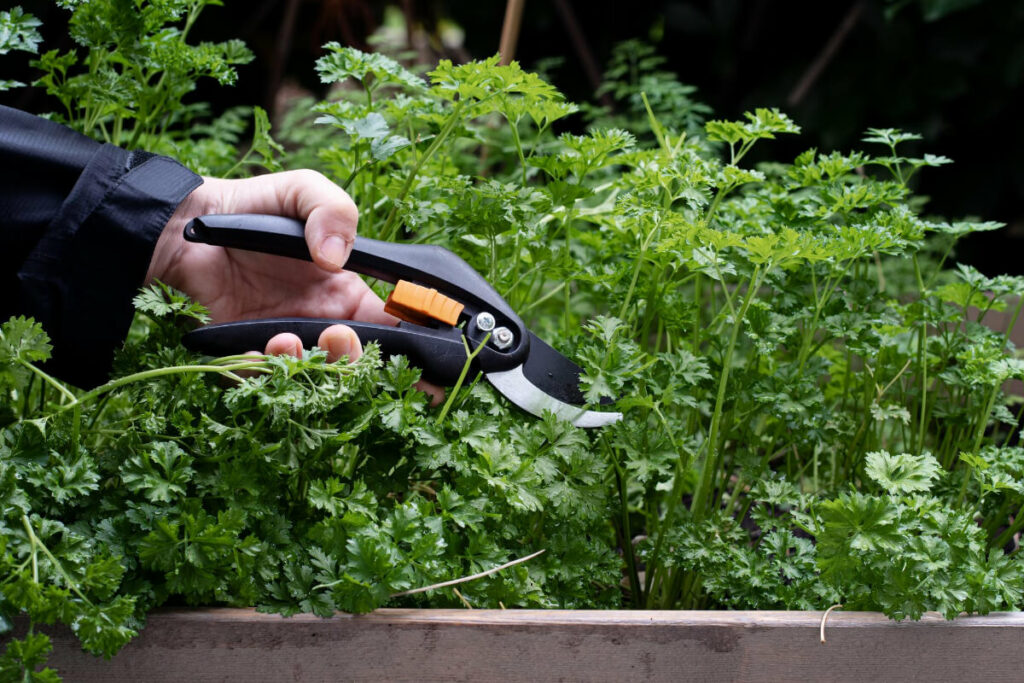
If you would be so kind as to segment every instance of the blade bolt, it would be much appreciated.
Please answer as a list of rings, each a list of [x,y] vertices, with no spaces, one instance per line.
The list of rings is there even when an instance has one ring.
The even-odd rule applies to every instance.
[[[514,339],[513,333],[507,327],[499,327],[494,331],[493,340],[495,347],[501,350],[505,350],[512,346]]]
[[[484,332],[492,331],[495,327],[496,322],[494,316],[490,313],[485,311],[480,313],[476,316],[476,325],[478,329]]]

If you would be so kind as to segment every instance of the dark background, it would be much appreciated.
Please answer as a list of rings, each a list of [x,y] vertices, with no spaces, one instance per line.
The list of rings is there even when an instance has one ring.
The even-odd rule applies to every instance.
[[[526,0],[515,57],[527,68],[542,58],[562,57],[562,65],[550,73],[556,85],[576,102],[593,98],[595,70],[602,71],[614,44],[633,37],[652,41],[682,82],[698,86],[697,98],[713,108],[716,118],[736,118],[754,107],[775,106],[790,114],[805,131],[795,140],[779,140],[765,145],[768,157],[787,161],[811,145],[823,150],[865,148],[860,139],[867,127],[896,127],[924,135],[924,141],[908,145],[904,153],[935,153],[953,158],[954,165],[920,172],[916,190],[930,197],[928,211],[951,219],[971,216],[1008,223],[1006,230],[974,236],[960,248],[960,258],[989,273],[1024,273],[1024,185],[1022,117],[1024,70],[1024,2],[1017,0],[861,0],[838,2],[772,2],[768,0]],[[198,40],[243,39],[256,54],[254,62],[241,68],[237,88],[204,84],[195,95],[223,107],[243,103],[272,107],[282,85],[323,95],[312,67],[323,43],[332,40],[370,50],[367,39],[382,22],[387,5],[405,14],[409,28],[407,38],[424,57],[476,58],[497,53],[506,6],[504,0],[404,0],[390,3],[377,0],[225,0],[225,6],[206,8],[192,35]],[[43,19],[44,49],[72,47],[65,31],[67,13],[46,0],[4,1],[3,5],[18,4]],[[54,108],[44,94],[32,88],[0,94],[0,102],[39,113]],[[31,81],[27,60],[14,54],[0,58],[3,77]],[[465,36],[461,46],[442,45],[440,26],[458,25]]]

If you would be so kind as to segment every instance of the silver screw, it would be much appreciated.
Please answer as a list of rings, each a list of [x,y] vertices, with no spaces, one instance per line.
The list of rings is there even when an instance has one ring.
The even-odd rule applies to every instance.
[[[499,327],[494,331],[493,338],[495,347],[501,350],[505,350],[512,346],[514,339],[513,333],[507,327]]]
[[[490,313],[485,311],[480,313],[476,316],[476,324],[477,328],[484,332],[488,332],[494,329],[496,322],[494,316]]]

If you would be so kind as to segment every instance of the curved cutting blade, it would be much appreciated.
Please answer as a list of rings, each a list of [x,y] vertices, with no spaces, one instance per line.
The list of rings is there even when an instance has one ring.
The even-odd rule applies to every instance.
[[[485,373],[485,378],[502,394],[513,403],[527,412],[540,417],[545,410],[552,412],[561,419],[568,420],[578,427],[585,428],[602,427],[620,420],[623,414],[616,412],[597,412],[561,401],[544,392],[526,378],[521,365],[510,370],[497,372]]]
[[[538,417],[547,410],[579,427],[588,428],[605,426],[620,420],[623,414],[616,412],[601,412],[586,410],[583,406],[585,400],[579,389],[579,376],[581,369],[574,363],[530,332],[529,356],[523,365],[509,370],[485,373],[485,376],[496,389],[512,402],[524,410]]]

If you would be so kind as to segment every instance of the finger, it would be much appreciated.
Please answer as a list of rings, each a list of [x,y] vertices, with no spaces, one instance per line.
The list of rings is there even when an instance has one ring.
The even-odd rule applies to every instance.
[[[229,212],[265,213],[293,217],[306,221],[305,238],[314,262],[323,269],[332,272],[340,271],[350,252],[356,233],[359,211],[348,194],[320,173],[305,169],[271,174],[247,180],[245,186],[235,185],[227,203]]]
[[[290,355],[301,358],[303,349],[301,341],[298,336],[290,333],[283,333],[275,336],[269,340],[265,348],[265,354],[270,355]],[[234,373],[239,377],[246,378],[257,376],[258,372],[252,370],[241,370]],[[247,356],[260,356],[261,354],[256,351],[250,351],[243,354]]]
[[[291,355],[301,359],[303,353],[303,346],[301,340],[297,335],[290,333],[281,333],[271,338],[267,343],[265,350],[266,355]]]
[[[445,392],[444,388],[433,384],[424,380],[420,380],[414,384],[415,388],[424,393],[430,398],[430,407],[435,407],[441,404],[445,397]]]
[[[348,326],[337,324],[327,328],[319,335],[318,346],[327,351],[328,362],[335,362],[346,356],[349,362],[355,362],[362,354],[362,346],[360,340],[354,330]]]
[[[355,286],[356,290],[351,297],[353,307],[351,315],[352,319],[371,323],[393,326],[398,324],[399,319],[385,312],[384,307],[384,301],[367,285],[360,280],[359,284]]]
[[[400,320],[384,311],[384,302],[367,286],[357,294],[353,315],[353,319],[387,325],[397,325]],[[435,407],[441,403],[445,397],[444,388],[421,379],[415,386],[419,390],[427,394],[430,399],[430,406]]]

